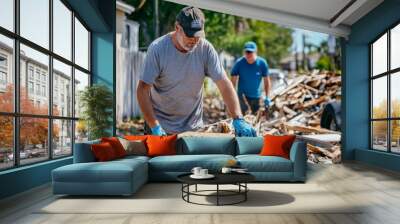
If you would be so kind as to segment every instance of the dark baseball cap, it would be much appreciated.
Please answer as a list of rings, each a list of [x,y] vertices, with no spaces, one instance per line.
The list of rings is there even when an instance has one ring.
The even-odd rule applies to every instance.
[[[183,29],[186,36],[189,37],[204,37],[205,35],[204,30],[204,26],[205,20],[203,12],[199,9],[195,7],[189,6],[187,6],[182,9],[178,14],[176,18],[176,20],[180,25]]]

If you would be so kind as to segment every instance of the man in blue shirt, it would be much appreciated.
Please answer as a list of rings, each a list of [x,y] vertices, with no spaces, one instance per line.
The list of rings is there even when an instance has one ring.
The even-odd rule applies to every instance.
[[[253,42],[247,42],[244,47],[244,56],[238,59],[234,65],[231,72],[231,80],[235,88],[238,79],[239,79],[237,91],[239,99],[241,110],[244,115],[249,108],[245,101],[249,104],[252,114],[254,114],[259,110],[260,106],[260,100],[262,96],[261,91],[261,84],[262,78],[264,81],[264,87],[265,93],[264,104],[267,108],[271,102],[269,95],[271,84],[269,76],[269,68],[267,63],[265,59],[261,57],[257,56],[257,45]]]

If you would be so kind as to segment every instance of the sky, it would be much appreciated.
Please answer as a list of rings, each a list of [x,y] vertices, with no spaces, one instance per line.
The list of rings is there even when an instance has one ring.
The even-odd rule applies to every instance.
[[[20,27],[20,32],[22,36],[48,49],[49,41],[49,16],[48,12],[49,8],[49,0],[20,0],[20,12],[21,16]],[[53,0],[54,4],[54,30],[53,35],[54,41],[54,51],[58,54],[70,60],[71,60],[71,32],[72,28],[71,21],[71,12],[62,4],[60,0]],[[77,19],[75,22],[75,50],[75,56],[76,63],[85,68],[88,68],[88,33],[81,23]],[[13,30],[13,0],[0,0],[0,25],[10,30]],[[48,64],[48,57],[26,46],[21,46],[21,50],[23,50],[26,55],[45,64]],[[0,39],[7,39],[7,38],[0,36]]]
[[[293,53],[296,48],[297,50],[297,52],[302,52],[303,46],[302,39],[302,35],[305,34],[306,36],[306,41],[309,43],[316,44],[314,45],[319,45],[322,41],[327,40],[329,35],[327,34],[316,32],[300,29],[295,28],[293,34],[292,33],[293,41],[292,47]]]

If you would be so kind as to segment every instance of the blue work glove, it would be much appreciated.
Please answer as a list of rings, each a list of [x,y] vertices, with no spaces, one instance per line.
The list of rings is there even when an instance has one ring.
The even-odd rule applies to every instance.
[[[235,119],[234,119],[232,124],[233,124],[235,131],[235,135],[239,137],[256,137],[257,135],[255,129],[242,118],[237,118]]]
[[[153,135],[164,136],[166,135],[166,133],[159,124],[157,125],[152,128],[151,127],[151,131]]]
[[[265,107],[269,107],[270,106],[272,101],[271,100],[269,97],[265,97],[264,100],[264,105]]]

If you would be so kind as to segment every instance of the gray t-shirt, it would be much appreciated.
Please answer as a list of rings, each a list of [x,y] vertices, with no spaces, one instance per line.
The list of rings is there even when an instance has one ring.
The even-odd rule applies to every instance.
[[[187,53],[183,53],[177,50],[173,44],[171,34],[169,33],[153,41],[149,47],[145,61],[143,72],[140,76],[140,80],[148,84],[154,84],[150,94],[156,118],[160,123],[161,127],[168,133],[178,133],[186,131],[195,130],[203,126],[203,122],[202,118],[203,112],[203,83],[205,76],[210,77],[214,82],[223,78],[225,73],[216,51],[210,43],[206,39],[201,39],[195,49]]]

